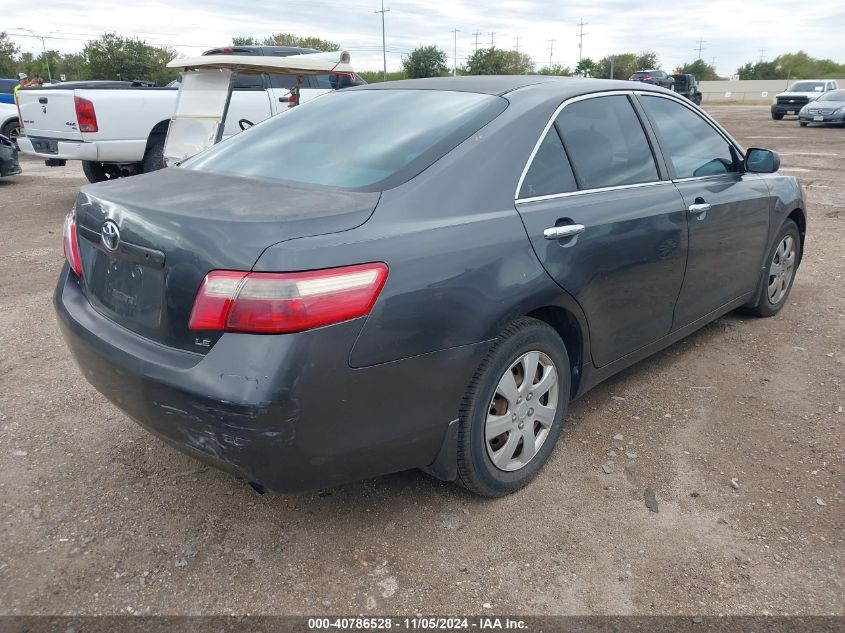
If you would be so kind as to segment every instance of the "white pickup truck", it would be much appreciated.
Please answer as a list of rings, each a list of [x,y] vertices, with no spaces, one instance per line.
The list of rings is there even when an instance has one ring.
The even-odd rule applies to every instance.
[[[824,79],[818,80],[800,80],[792,84],[787,91],[777,94],[774,102],[771,106],[771,115],[773,120],[782,120],[786,114],[798,114],[802,107],[827,92],[838,89],[836,80]]]
[[[62,165],[68,160],[80,160],[88,181],[96,182],[164,168],[163,151],[168,127],[175,108],[178,90],[176,83],[166,87],[155,87],[143,82],[93,82],[72,82],[18,90],[18,102],[23,128],[17,141],[21,152],[43,158],[48,165]],[[288,75],[264,75],[236,75],[224,131],[224,138],[242,131],[240,120],[256,123],[288,108],[291,91],[298,78]],[[336,74],[304,77],[305,83],[300,93],[300,102],[304,102],[334,89],[364,83],[356,74]],[[315,53],[317,50],[293,47],[244,46],[212,49],[202,55],[263,55],[282,56]]]

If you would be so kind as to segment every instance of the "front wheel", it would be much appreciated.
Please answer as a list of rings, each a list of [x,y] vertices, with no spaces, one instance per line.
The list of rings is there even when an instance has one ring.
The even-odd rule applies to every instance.
[[[800,257],[800,235],[797,225],[791,220],[787,220],[781,229],[767,258],[767,269],[763,281],[763,286],[758,304],[748,310],[751,314],[761,317],[772,317],[782,309],[786,302],[792,286]]]
[[[774,111],[771,115],[773,120],[781,120],[784,118],[784,114],[778,113],[774,113]]]
[[[461,409],[458,442],[458,480],[467,489],[481,496],[498,497],[512,493],[529,483],[547,461],[558,439],[568,410],[571,380],[569,359],[566,348],[556,331],[543,322],[529,318],[521,318],[512,323],[499,337],[473,378]]]
[[[799,124],[801,127],[805,127],[809,124],[806,122],[800,121]]]
[[[10,139],[17,148],[17,138],[20,136],[21,128],[19,121],[16,119],[9,122],[1,129],[0,134]]]

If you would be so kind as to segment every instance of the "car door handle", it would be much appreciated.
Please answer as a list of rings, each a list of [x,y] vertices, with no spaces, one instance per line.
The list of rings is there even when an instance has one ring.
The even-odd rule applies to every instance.
[[[707,203],[695,203],[697,204],[692,204],[688,207],[688,211],[690,214],[697,215],[711,210],[711,204]]]
[[[583,232],[586,227],[580,224],[569,224],[571,225],[556,226],[545,229],[543,233],[544,238],[548,240],[558,240],[563,239],[577,235]]]

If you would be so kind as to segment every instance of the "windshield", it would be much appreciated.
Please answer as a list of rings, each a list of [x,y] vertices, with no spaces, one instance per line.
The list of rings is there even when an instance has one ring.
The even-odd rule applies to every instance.
[[[815,82],[806,81],[802,82],[797,82],[788,89],[789,92],[823,92],[824,88],[824,82]]]
[[[328,94],[274,117],[182,163],[188,169],[243,176],[346,188],[378,190],[392,187],[414,176],[475,132],[505,109],[507,101],[501,97],[471,93],[425,90],[354,90]]]
[[[840,90],[836,90],[830,91],[821,96],[817,100],[817,102],[826,101],[830,101],[845,102],[845,89]]]

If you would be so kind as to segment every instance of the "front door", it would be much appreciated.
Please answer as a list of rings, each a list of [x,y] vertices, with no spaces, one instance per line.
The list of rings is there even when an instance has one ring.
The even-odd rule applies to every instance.
[[[535,251],[547,272],[580,303],[589,324],[593,361],[598,367],[609,363],[670,333],[673,311],[683,279],[686,256],[686,216],[682,197],[672,182],[662,179],[640,120],[627,94],[616,94],[568,102],[547,131],[521,182],[516,205]]]
[[[676,185],[688,210],[689,252],[686,273],[675,311],[674,328],[682,327],[754,291],[760,278],[768,232],[770,199],[767,185],[761,176],[744,172],[741,160],[729,141],[709,122],[690,108],[674,100],[654,95],[640,95],[639,99],[652,122],[659,137]]]

